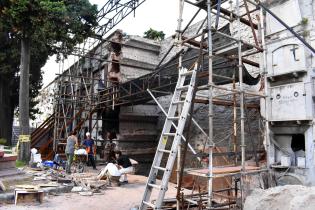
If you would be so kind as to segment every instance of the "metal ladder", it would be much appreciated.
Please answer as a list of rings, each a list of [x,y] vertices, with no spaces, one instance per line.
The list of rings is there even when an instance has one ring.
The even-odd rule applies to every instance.
[[[168,189],[168,184],[176,158],[179,144],[180,144],[182,138],[182,134],[185,126],[186,120],[189,114],[193,97],[193,93],[196,79],[197,69],[196,67],[192,70],[188,70],[185,68],[180,69],[177,83],[171,102],[161,135],[159,141],[155,156],[153,161],[147,182],[142,201],[140,205],[139,210],[145,210],[150,207],[156,210],[161,209],[161,208],[165,194]],[[153,190],[154,189],[158,190],[158,196],[154,204],[150,202],[150,198]],[[156,178],[160,170],[164,174],[160,185],[156,184]],[[164,155],[168,155],[166,167],[161,167],[161,162]],[[175,116],[177,110],[179,105],[182,105],[182,110],[179,116]],[[168,141],[173,141],[172,145],[170,150],[165,149]],[[185,100],[181,101],[181,97],[184,92],[186,93]],[[185,81],[189,81],[189,84],[185,85]],[[173,125],[174,132],[170,132]],[[178,122],[177,126],[173,123],[177,121]],[[190,81],[186,78],[186,77],[190,77]]]

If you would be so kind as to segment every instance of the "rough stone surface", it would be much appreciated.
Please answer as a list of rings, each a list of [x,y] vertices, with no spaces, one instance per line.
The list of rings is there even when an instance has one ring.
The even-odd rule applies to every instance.
[[[244,210],[267,210],[265,209],[272,210],[313,210],[315,205],[315,187],[308,187],[297,185],[288,185],[286,186],[277,187],[266,190],[257,189],[253,191],[251,195],[247,197],[245,203]]]

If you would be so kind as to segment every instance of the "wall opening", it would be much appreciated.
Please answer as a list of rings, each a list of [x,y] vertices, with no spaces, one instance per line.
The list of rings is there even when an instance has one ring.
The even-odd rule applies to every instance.
[[[294,152],[297,152],[303,150],[305,153],[305,138],[304,134],[293,134],[292,137],[291,147]]]

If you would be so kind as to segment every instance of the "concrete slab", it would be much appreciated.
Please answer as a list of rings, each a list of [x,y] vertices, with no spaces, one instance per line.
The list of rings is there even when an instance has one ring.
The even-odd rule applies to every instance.
[[[0,158],[0,170],[12,168],[15,168],[15,162],[17,158],[17,156],[16,155],[4,154],[4,156]]]
[[[16,168],[14,168],[10,167],[12,168],[8,168],[4,170],[3,171],[0,167],[0,179],[5,179],[3,178],[10,177],[20,175],[26,174],[24,172]]]

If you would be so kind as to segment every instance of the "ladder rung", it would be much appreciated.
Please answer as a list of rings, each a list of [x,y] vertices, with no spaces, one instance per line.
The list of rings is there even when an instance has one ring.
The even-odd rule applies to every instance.
[[[176,87],[177,90],[188,90],[188,89],[190,85],[184,85],[186,86]]]
[[[179,117],[167,117],[168,120],[179,120]]]
[[[186,102],[184,101],[177,101],[172,103],[175,105],[180,104],[184,104]]]
[[[148,185],[153,188],[160,189],[161,189],[161,186],[160,185],[152,184],[149,183]]]
[[[194,71],[187,71],[179,74],[182,76],[191,75],[193,72]]]
[[[155,205],[149,202],[143,201],[144,204],[151,207],[151,208],[155,209]]]
[[[177,101],[173,102],[174,105],[183,104],[186,102],[184,101]]]
[[[165,133],[162,135],[167,136],[175,136],[177,134],[175,133]]]
[[[157,166],[153,166],[153,168],[163,171],[166,171],[166,168],[161,167]]]
[[[170,153],[171,153],[171,150],[158,149],[159,152]]]

